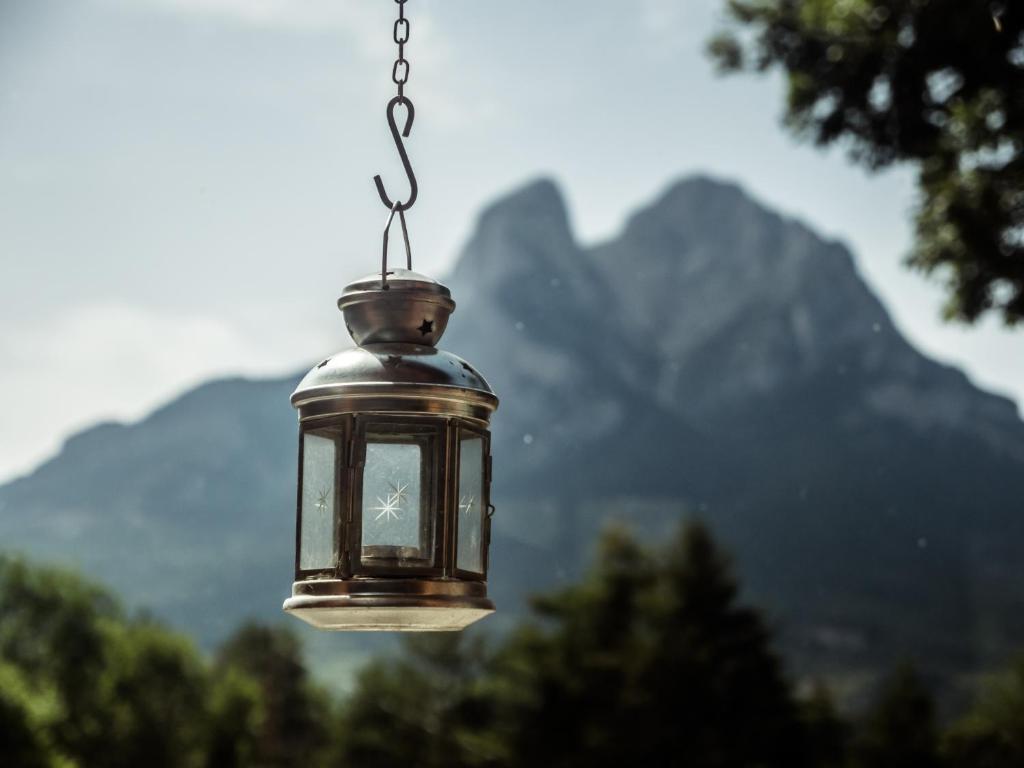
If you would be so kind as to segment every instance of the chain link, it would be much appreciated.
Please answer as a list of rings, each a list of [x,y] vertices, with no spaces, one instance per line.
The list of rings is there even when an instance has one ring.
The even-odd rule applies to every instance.
[[[410,70],[410,63],[404,56],[404,48],[410,37],[410,26],[409,21],[405,16],[405,4],[408,0],[394,0],[399,7],[399,14],[393,29],[393,40],[398,46],[398,56],[394,63],[392,71],[392,80],[397,86],[397,96],[404,103],[405,99],[404,92],[404,86],[408,81]]]
[[[418,193],[418,188],[415,176],[404,145],[404,139],[409,137],[415,115],[415,110],[412,100],[404,95],[404,86],[409,81],[410,65],[404,54],[404,48],[410,37],[410,25],[405,16],[405,4],[408,0],[393,0],[399,7],[398,18],[394,24],[393,38],[398,47],[398,56],[393,65],[392,72],[392,80],[397,86],[397,96],[391,98],[387,107],[388,124],[409,183],[409,195],[404,202],[392,199],[387,193],[380,175],[374,175],[374,181],[378,194],[382,202],[391,212],[388,222],[388,228],[397,211],[402,225],[407,253],[407,263],[411,264],[411,250],[409,246],[404,212],[414,204]],[[394,111],[400,106],[404,107],[404,127],[400,128]],[[384,269],[382,279],[386,284],[387,229],[384,236]]]

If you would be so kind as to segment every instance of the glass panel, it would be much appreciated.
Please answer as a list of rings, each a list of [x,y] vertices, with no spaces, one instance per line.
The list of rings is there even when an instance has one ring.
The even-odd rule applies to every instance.
[[[333,438],[308,433],[304,434],[302,480],[301,526],[299,566],[301,570],[332,568],[335,564],[335,500],[336,446]]]
[[[459,466],[458,536],[457,545],[457,568],[481,574],[483,573],[483,535],[485,514],[483,489],[484,467],[484,440],[478,436],[461,440]]]
[[[429,467],[424,467],[425,459],[429,459],[429,440],[404,437],[384,442],[369,436],[367,441],[362,494],[362,559],[380,558],[391,560],[431,560],[432,538],[433,529],[429,491]]]

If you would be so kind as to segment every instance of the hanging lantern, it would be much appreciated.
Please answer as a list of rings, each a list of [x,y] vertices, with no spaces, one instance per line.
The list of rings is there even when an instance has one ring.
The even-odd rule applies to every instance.
[[[307,374],[291,398],[300,419],[300,452],[295,584],[284,610],[322,629],[460,629],[494,610],[486,590],[490,511],[490,416],[499,403],[482,376],[467,362],[435,347],[455,306],[447,287],[407,269],[354,281],[338,301],[357,346],[326,359]]]
[[[388,119],[410,182],[410,195],[404,203],[390,201],[378,176],[375,180],[382,200],[391,210],[384,232],[382,271],[347,285],[338,303],[356,346],[323,361],[306,375],[290,399],[299,416],[300,432],[295,581],[284,610],[323,630],[459,630],[495,610],[486,588],[491,511],[490,488],[491,471],[489,421],[499,402],[484,379],[469,363],[436,347],[456,306],[447,287],[413,270],[404,212],[416,198],[416,183],[395,123],[394,110],[399,104],[407,107],[406,137],[414,114],[412,104],[403,93],[404,77],[388,108]],[[397,213],[402,225],[408,269],[387,270],[388,232]],[[409,34],[401,0],[394,34],[401,49]]]

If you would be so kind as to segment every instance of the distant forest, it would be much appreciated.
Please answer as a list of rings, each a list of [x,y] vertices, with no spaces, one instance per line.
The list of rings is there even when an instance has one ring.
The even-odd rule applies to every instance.
[[[455,634],[413,635],[397,653],[380,657],[361,671],[353,694],[339,701],[309,677],[298,638],[285,626],[243,625],[208,659],[187,638],[144,616],[127,616],[113,595],[71,573],[10,558],[0,560],[0,764],[17,768],[264,767],[454,768],[484,766],[650,766],[802,768],[1018,768],[1024,764],[1024,660],[983,684],[968,711],[940,721],[931,692],[909,666],[894,670],[861,713],[841,717],[824,685],[797,692],[786,675],[761,613],[741,604],[729,561],[705,528],[690,523],[662,548],[644,547],[621,528],[605,532],[595,563],[580,584],[535,598],[531,615],[502,638]]]

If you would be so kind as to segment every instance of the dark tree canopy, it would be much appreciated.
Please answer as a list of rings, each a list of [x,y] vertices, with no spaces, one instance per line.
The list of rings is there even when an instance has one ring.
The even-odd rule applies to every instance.
[[[243,627],[223,646],[214,665],[203,659],[188,639],[148,619],[126,616],[110,593],[67,572],[0,556],[0,765],[33,768],[227,768],[246,766],[318,768],[330,764],[327,743],[333,713],[325,694],[308,680],[297,639],[287,630],[254,626]]]
[[[910,666],[902,666],[884,681],[863,721],[853,749],[853,763],[856,768],[939,768],[936,721],[933,701],[930,692]]]
[[[249,623],[242,626],[225,642],[218,652],[215,667],[225,681],[234,676],[239,680],[249,679],[256,682],[260,711],[250,760],[265,768],[305,768],[316,765],[328,746],[329,736],[325,714],[329,716],[331,710],[325,694],[313,684],[305,667],[299,638],[288,628]],[[241,755],[233,758],[242,766]]]
[[[949,286],[946,316],[971,322],[990,309],[1001,313],[1010,325],[1024,319],[1024,2],[1008,0],[726,0],[730,28],[709,42],[709,50],[723,71],[780,69],[788,76],[787,124],[798,134],[825,146],[836,142],[848,148],[855,159],[873,170],[903,161],[916,165],[919,175],[916,243],[907,261],[916,268],[942,276]]]
[[[1011,668],[1001,675],[991,678],[984,687],[980,699],[971,712],[952,727],[943,738],[943,750],[947,768],[999,768],[1024,765],[1024,655]]]
[[[833,765],[819,756],[829,751],[836,720],[823,706],[813,717],[804,717],[770,645],[770,636],[758,612],[741,604],[729,564],[704,527],[690,526],[667,546],[650,551],[622,531],[610,531],[602,540],[595,565],[583,582],[535,600],[535,620],[524,623],[488,655],[462,638],[416,638],[405,661],[383,660],[366,669],[346,710],[341,764],[371,768],[488,766],[502,768],[650,765],[698,768],[795,768]]]
[[[850,721],[841,718],[823,686],[797,696],[771,646],[771,635],[760,613],[744,604],[727,558],[704,528],[693,524],[658,546],[645,546],[624,530],[610,530],[601,541],[594,564],[582,581],[535,599],[533,614],[497,637],[468,633],[422,634],[363,667],[352,693],[337,704],[309,676],[298,637],[283,626],[242,625],[211,658],[201,656],[186,638],[148,619],[127,615],[107,592],[69,573],[0,557],[0,765],[22,768],[453,768],[618,768],[635,765],[716,768],[1020,768],[1024,763],[1024,660],[988,682],[977,705],[949,728],[940,729],[931,693],[909,668],[900,669],[880,686],[868,709]]]

